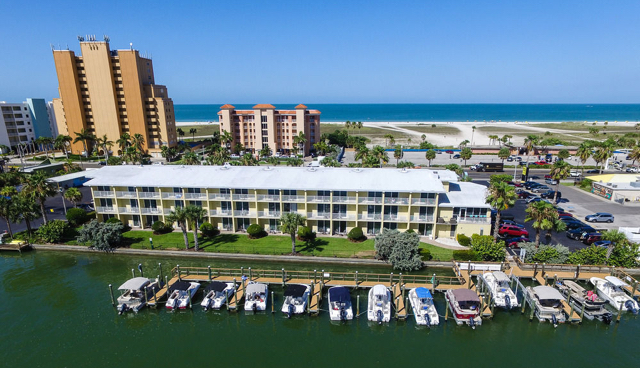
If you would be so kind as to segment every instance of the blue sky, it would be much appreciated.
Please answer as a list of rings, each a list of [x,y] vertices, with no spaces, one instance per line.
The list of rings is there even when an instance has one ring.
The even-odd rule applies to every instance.
[[[58,97],[57,80],[49,44],[80,51],[76,35],[110,35],[112,48],[128,48],[130,41],[139,51],[152,53],[157,83],[167,85],[174,103],[573,103],[640,103],[640,1],[228,1],[107,1],[7,1],[0,3],[0,35],[3,47],[0,57],[0,100],[16,102],[28,97]]]

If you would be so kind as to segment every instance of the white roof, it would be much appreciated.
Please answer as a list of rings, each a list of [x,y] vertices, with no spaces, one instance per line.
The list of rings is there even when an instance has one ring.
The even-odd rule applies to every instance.
[[[491,207],[486,203],[487,189],[485,186],[478,184],[466,182],[453,182],[449,184],[449,192],[439,198],[439,206],[446,207],[466,207],[489,208]]]
[[[381,295],[385,296],[388,295],[388,289],[383,285],[375,285],[373,288],[373,294],[376,295]]]
[[[407,170],[368,168],[361,169],[320,167],[316,168],[274,167],[260,166],[201,166],[155,165],[136,166],[132,165],[106,166],[91,173],[94,178],[83,185],[88,186],[111,186],[204,188],[276,189],[305,190],[383,191],[406,192],[425,192],[444,193],[445,189],[441,180],[457,181],[457,176],[453,172],[446,170],[411,169]],[[473,188],[477,184],[465,183],[465,188]],[[479,189],[474,192],[480,193]]]
[[[628,286],[628,284],[616,277],[612,276],[607,276],[606,275],[605,280],[609,282],[615,286],[619,287],[623,287]]]
[[[149,283],[151,281],[147,278],[141,277],[137,277],[128,280],[119,287],[118,290],[138,290],[142,289],[145,285]]]
[[[538,298],[538,299],[543,300],[564,300],[564,298],[560,292],[553,288],[548,286],[538,286],[533,288],[534,291]]]
[[[254,293],[266,293],[268,289],[267,285],[259,283],[249,283],[246,288],[246,292],[247,294]]]
[[[504,272],[500,271],[494,271],[493,274],[497,282],[510,282],[510,279]]]
[[[50,181],[56,183],[60,183],[68,180],[72,180],[78,178],[86,177],[87,178],[91,178],[93,177],[92,173],[98,171],[96,170],[89,169],[86,171],[81,171],[73,173],[63,175],[49,178],[48,181]]]

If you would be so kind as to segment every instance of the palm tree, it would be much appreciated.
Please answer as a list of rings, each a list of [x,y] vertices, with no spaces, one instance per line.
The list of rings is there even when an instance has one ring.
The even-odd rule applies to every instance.
[[[636,161],[640,161],[640,146],[636,146],[629,154],[629,159],[632,159],[632,165],[636,165],[635,164]]]
[[[179,128],[177,128],[176,131],[178,133],[179,137],[184,137],[185,135],[185,133],[183,129]]]
[[[195,128],[190,128],[189,130],[189,134],[193,135],[192,136],[192,140],[195,141],[195,134],[197,133],[197,129]]]
[[[104,134],[102,138],[98,138],[96,139],[96,143],[103,148],[104,152],[105,160],[105,162],[108,162],[108,157],[109,159],[108,153],[110,148],[114,143],[115,142],[109,140],[106,134]]]
[[[45,209],[45,202],[47,198],[56,195],[57,192],[52,183],[48,181],[44,173],[40,172],[30,175],[23,188],[23,191],[33,198],[39,202],[44,224],[47,224],[48,221]]]
[[[371,151],[371,156],[376,158],[379,162],[379,166],[382,167],[382,163],[386,164],[389,160],[389,158],[385,150],[382,146],[375,146]]]
[[[540,137],[535,135],[529,135],[524,139],[525,148],[527,152],[527,161],[526,161],[528,164],[530,157],[530,153],[533,151],[540,140]]]
[[[182,207],[176,207],[175,210],[170,213],[166,218],[167,222],[172,223],[177,223],[181,230],[183,234],[185,248],[189,250],[189,243],[186,226],[189,219],[186,209]]]
[[[394,142],[390,144],[393,145],[395,142],[395,140],[392,134],[388,133],[384,135],[385,141],[385,146],[388,147],[390,143],[390,142]]]
[[[496,218],[493,237],[495,242],[497,240],[499,232],[501,212],[514,206],[517,198],[514,187],[508,185],[506,182],[501,181],[491,184],[488,190],[486,201],[490,206],[496,210]]]
[[[54,149],[63,150],[68,160],[68,151],[67,149],[69,145],[73,140],[70,136],[66,135],[59,135],[55,138],[54,145]]]
[[[11,224],[15,222],[19,216],[18,207],[17,209],[16,204],[14,198],[17,194],[17,190],[12,186],[5,186],[0,192],[0,215],[5,221],[7,225],[9,236],[13,239],[13,234]]]
[[[426,134],[422,134],[421,137],[422,142],[425,142],[426,138]]]
[[[303,155],[304,153],[304,146],[307,140],[305,135],[304,132],[299,132],[299,134],[293,138],[293,144],[300,147],[298,148],[303,151]]]
[[[206,160],[208,165],[224,165],[224,163],[229,161],[230,157],[230,156],[227,150],[220,147],[221,148],[213,152],[208,156]]]
[[[72,187],[71,187],[64,192],[64,198],[68,199],[70,201],[74,204],[74,207],[77,207],[77,203],[82,200],[83,196],[82,192],[77,189],[78,188]]]
[[[363,165],[364,165],[364,162],[369,155],[369,150],[366,146],[362,145],[363,146],[358,146],[356,149],[356,153],[354,158],[357,162],[357,160],[361,160]]]
[[[511,154],[510,150],[506,147],[502,147],[499,151],[498,153],[498,157],[501,158],[504,165],[504,160],[510,156]]]
[[[119,139],[116,140],[116,144],[118,144],[120,148],[121,153],[124,154],[126,150],[131,144],[130,139],[131,141],[131,137],[130,134],[125,132],[121,135]]]
[[[589,142],[584,142],[582,143],[581,143],[576,152],[576,156],[578,157],[581,162],[581,167],[582,175],[584,175],[584,166],[588,159],[591,157],[592,153],[592,148]]]
[[[460,152],[460,158],[464,160],[464,165],[467,166],[467,160],[471,158],[473,155],[473,151],[468,147],[464,147]]]
[[[143,135],[139,133],[135,133],[131,139],[131,146],[133,146],[139,153],[143,154],[144,152],[145,139]]]
[[[183,163],[186,165],[199,165],[200,163],[200,161],[196,153],[192,152],[187,152],[183,157]]]
[[[221,142],[225,144],[228,150],[229,149],[230,151],[231,144],[233,141],[233,137],[231,133],[225,130],[223,130],[220,136]]]
[[[266,161],[269,165],[278,166],[280,163],[280,159],[278,157],[272,156],[273,157],[268,157]]]
[[[292,212],[284,213],[280,219],[281,231],[284,233],[289,233],[291,237],[292,247],[292,254],[296,254],[296,249],[295,238],[297,230],[299,226],[304,226],[306,222],[306,218],[298,213]]]
[[[472,130],[471,145],[473,145],[474,135],[476,128],[477,130],[476,126],[472,126]]]
[[[436,151],[432,149],[429,149],[425,154],[425,158],[427,159],[429,163],[429,168],[431,165],[432,160],[436,158]]]
[[[396,160],[396,166],[398,166],[398,163],[401,158],[402,160],[403,154],[402,146],[398,145],[395,147],[394,153],[394,157]]]
[[[287,166],[291,166],[296,167],[302,166],[304,162],[303,160],[297,157],[294,157],[287,160]]]
[[[198,206],[190,205],[185,208],[186,218],[189,225],[192,229],[194,236],[194,241],[195,251],[199,250],[198,236],[197,232],[199,228],[199,224],[203,221],[207,214],[206,210]]]
[[[134,165],[137,161],[138,163],[139,156],[138,152],[135,147],[130,146],[126,148],[121,157],[125,163],[129,163],[130,162]]]
[[[565,179],[570,176],[571,165],[566,162],[562,160],[557,160],[554,164],[550,172],[550,174],[553,180],[556,180],[556,189],[554,194],[553,203],[556,203],[560,182],[561,180]]]
[[[351,122],[348,120],[347,120],[344,125],[345,125],[345,128],[348,129],[351,127]]]
[[[535,237],[536,250],[539,246],[540,240],[540,230],[550,230],[554,228],[556,220],[558,222],[558,214],[554,206],[550,203],[543,201],[539,201],[537,202],[533,202],[528,205],[526,209],[527,217],[525,218],[525,222],[533,221],[532,227],[536,230],[536,239]]]
[[[24,220],[30,237],[32,233],[31,223],[40,217],[38,206],[32,195],[22,192],[19,194],[14,196],[15,211],[13,221],[16,223],[20,223]]]
[[[246,166],[257,166],[258,164],[258,160],[250,153],[245,153],[240,159],[241,165]]]
[[[600,175],[604,169],[605,164],[608,159],[612,156],[613,152],[613,147],[604,142],[598,146],[592,156],[593,158],[600,167]]]
[[[490,140],[490,145],[496,144],[495,143],[499,138],[499,136],[497,135],[489,135],[488,137]]]
[[[264,145],[264,146],[259,152],[260,157],[269,157],[272,155],[272,151],[270,147],[268,145]]]
[[[463,140],[459,145],[460,148],[466,147],[470,142],[469,140]]]
[[[76,143],[81,142],[83,145],[85,156],[88,157],[88,145],[95,140],[95,136],[86,130],[87,129],[82,128],[80,132],[75,132],[76,137],[72,143]]]
[[[233,148],[233,153],[238,154],[246,149],[245,148],[241,143],[236,143]]]
[[[359,130],[363,128],[363,123],[360,121],[358,121],[356,125],[356,128]]]
[[[175,148],[166,146],[162,146],[161,149],[161,156],[165,158],[168,161],[166,162],[170,162],[177,156],[177,152]]]

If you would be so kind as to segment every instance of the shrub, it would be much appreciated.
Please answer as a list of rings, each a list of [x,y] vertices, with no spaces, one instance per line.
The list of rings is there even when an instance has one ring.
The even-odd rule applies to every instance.
[[[158,235],[160,234],[164,234],[172,231],[173,230],[171,226],[166,224],[161,221],[157,221],[152,224],[152,229],[154,234]]]
[[[558,244],[552,245],[540,245],[536,250],[536,244],[533,242],[524,242],[519,244],[519,247],[526,250],[524,262],[531,263],[537,262],[540,263],[546,263],[559,264],[566,263],[570,255],[570,250],[566,247]]]
[[[470,238],[464,234],[457,234],[457,239],[458,243],[462,246],[469,247],[471,243],[471,238]]]
[[[36,233],[41,239],[43,241],[47,243],[60,243],[69,229],[69,226],[67,222],[59,220],[52,220],[47,223],[40,226]]]
[[[483,235],[473,234],[471,238],[471,247],[481,260],[486,261],[503,261],[505,257],[505,245],[504,241],[500,240],[495,243],[493,237],[489,235]]]
[[[481,261],[482,259],[475,251],[471,250],[454,250],[453,252],[453,256],[454,260],[463,261]]]
[[[256,224],[252,224],[247,228],[247,232],[249,236],[249,238],[254,239],[260,238],[266,236],[267,234],[266,232],[260,225]]]
[[[78,226],[82,225],[88,221],[89,221],[89,217],[86,211],[82,209],[78,208],[70,208],[67,212],[66,217],[69,222],[72,226]]]
[[[420,252],[422,260],[427,261],[434,259],[431,253],[428,249],[422,248],[421,247]]]
[[[206,222],[203,222],[200,226],[200,230],[202,234],[206,237],[212,238],[213,237],[219,234],[219,230],[210,223]]]
[[[304,241],[311,241],[315,239],[316,237],[316,233],[312,231],[313,230],[309,227],[307,226],[303,226],[298,229],[298,239]]]
[[[97,249],[104,250],[108,250],[120,244],[122,237],[123,224],[109,224],[93,220],[82,227],[79,232],[80,235],[77,237],[77,241],[82,244],[88,243]]]
[[[416,232],[412,229],[408,229],[407,231],[406,229],[406,233],[414,233]]]
[[[405,270],[416,270],[422,268],[422,259],[429,260],[433,257],[428,250],[419,248],[419,236],[415,233],[404,232],[402,233],[397,230],[385,230],[376,236],[374,244],[376,252],[376,258],[381,260],[388,261],[393,265],[394,269]],[[355,227],[352,231],[356,229],[361,230]]]
[[[110,218],[106,220],[105,223],[112,224],[122,224],[122,221],[117,218],[113,217]]]
[[[354,242],[358,242],[366,240],[366,238],[363,233],[361,229],[362,228],[356,227],[352,229],[351,229],[348,234],[348,239]]]
[[[116,156],[110,156],[107,161],[108,165],[113,165],[111,166],[120,165],[122,164],[122,160],[120,157]]]
[[[573,264],[590,265],[601,265],[606,262],[606,258],[607,248],[606,248],[593,245],[589,247],[581,249],[570,254],[568,258],[569,263]]]

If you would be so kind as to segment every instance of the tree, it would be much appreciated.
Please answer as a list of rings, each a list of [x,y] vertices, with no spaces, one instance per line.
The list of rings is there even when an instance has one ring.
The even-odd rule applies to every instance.
[[[49,137],[45,137],[41,136],[37,138],[36,138],[34,142],[34,143],[38,145],[40,149],[40,151],[45,151],[46,156],[48,159],[48,145],[50,141],[50,139]]]
[[[493,237],[489,235],[485,235],[473,234],[471,238],[471,249],[482,258],[483,261],[489,261],[494,262],[503,261],[505,257],[505,243],[501,240],[496,242]]]
[[[476,126],[472,126],[472,132],[471,143],[473,146],[473,143],[475,131],[477,129]]]
[[[64,192],[64,198],[68,199],[70,201],[74,204],[74,207],[77,207],[77,203],[82,200],[83,196],[81,191],[75,187],[71,187]]]
[[[595,161],[599,164],[600,168],[600,174],[604,169],[605,163],[613,154],[613,146],[609,142],[605,141],[598,146],[592,156]]]
[[[566,149],[561,149],[558,153],[557,155],[558,159],[562,160],[566,160],[567,159],[571,156],[569,151]]]
[[[80,132],[75,132],[76,137],[73,141],[73,143],[76,143],[81,142],[83,145],[84,151],[84,155],[88,157],[88,145],[95,140],[96,137],[85,129],[86,128],[82,128]]]
[[[122,238],[123,224],[119,223],[108,223],[100,222],[94,219],[79,230],[79,236],[77,237],[77,241],[84,244],[89,243],[97,249],[107,251],[113,248],[121,242]]]
[[[395,140],[393,135],[389,133],[388,133],[384,135],[385,141],[385,145],[387,148],[390,144],[391,141],[392,142],[391,145],[393,145],[393,143],[395,143]]]
[[[192,229],[194,236],[194,241],[195,251],[199,250],[198,236],[197,232],[199,228],[199,225],[207,215],[207,212],[201,207],[193,205],[190,205],[185,208],[186,219]]]
[[[582,142],[584,143],[581,143],[576,152],[577,157],[578,157],[581,162],[581,167],[582,175],[584,175],[584,166],[587,161],[591,156],[592,152],[592,148],[590,143],[586,142]]]
[[[574,264],[591,265],[598,265],[605,264],[607,259],[607,248],[591,245],[590,247],[581,249],[570,254],[568,258],[568,263]]]
[[[467,166],[467,160],[471,158],[473,156],[473,152],[470,147],[465,147],[460,151],[460,155],[461,159],[463,159],[465,163],[465,166]]]
[[[195,128],[190,128],[189,130],[189,134],[193,135],[192,136],[192,140],[195,141],[195,134],[197,133],[197,129]]]
[[[510,186],[505,182],[497,182],[489,185],[486,201],[490,206],[496,210],[496,218],[493,237],[494,237],[494,241],[497,241],[500,224],[500,217],[502,211],[514,206],[517,198],[514,187]]]
[[[187,223],[189,220],[189,215],[184,207],[176,207],[174,211],[171,211],[169,215],[168,214],[166,218],[167,222],[172,223],[176,223],[181,230],[183,234],[184,243],[186,249],[189,249],[189,242],[187,232]]]
[[[489,181],[490,185],[495,185],[499,183],[507,183],[511,181],[512,180],[512,176],[508,174],[493,174],[495,175],[491,175]]]
[[[259,151],[259,155],[262,157],[268,157],[272,155],[272,151],[270,147],[268,145],[264,145],[262,149]]]
[[[105,159],[105,161],[108,165],[108,160],[109,156],[108,154],[109,150],[114,143],[114,142],[109,140],[106,134],[104,134],[102,138],[98,138],[97,137],[96,142],[99,146],[103,148]]]
[[[233,147],[233,152],[234,154],[238,154],[246,149],[245,148],[241,143],[236,143]]]
[[[297,230],[299,226],[305,226],[306,222],[306,218],[298,213],[292,212],[284,213],[280,219],[281,231],[284,233],[289,233],[291,237],[292,247],[292,254],[296,254],[296,249],[295,238]]]
[[[599,133],[599,129],[595,127],[590,127],[589,130],[589,134],[591,134],[595,137],[597,137]]]
[[[176,131],[179,137],[181,137],[181,138],[185,136],[185,133],[183,129],[179,128],[177,128]]]
[[[510,139],[514,137],[511,135],[503,135],[501,139],[500,139],[502,143],[503,144],[505,145],[510,142]]]
[[[258,162],[256,158],[250,153],[245,153],[240,159],[241,165],[246,166],[257,166],[258,164]]]
[[[133,146],[140,155],[141,156],[144,154],[145,150],[144,151],[145,140],[143,135],[139,133],[135,133],[131,139],[131,146]]]
[[[436,151],[432,149],[429,149],[425,154],[425,158],[428,160],[429,164],[430,167],[431,165],[432,160],[436,158]]]
[[[556,188],[553,199],[553,203],[557,203],[557,198],[560,182],[560,181],[569,177],[571,169],[571,165],[566,162],[567,161],[559,160],[554,163],[551,169],[550,174],[553,180],[556,180]]]
[[[304,163],[305,162],[301,159],[297,157],[292,157],[294,158],[289,158],[287,161],[287,166],[291,166],[296,167],[302,166]]]
[[[68,148],[70,144],[73,140],[70,136],[66,135],[59,135],[55,138],[54,143],[54,149],[61,150],[63,150],[66,157],[68,158]]]
[[[17,194],[15,187],[9,186],[5,186],[0,192],[0,215],[5,221],[7,225],[9,236],[13,239],[13,234],[11,226],[12,223],[17,221],[19,214],[14,198]]]
[[[389,158],[385,150],[382,146],[375,146],[371,151],[370,153],[372,157],[375,157],[378,161],[381,168],[383,163],[388,163],[389,159]]]
[[[635,164],[636,161],[640,161],[640,146],[636,146],[630,153],[628,158],[632,160],[632,165],[636,165]]]
[[[528,164],[531,153],[532,152],[534,151],[536,146],[540,140],[540,137],[535,135],[529,135],[524,139],[525,148],[527,152],[527,162]]]
[[[64,237],[65,232],[69,230],[69,223],[61,220],[54,220],[45,225],[41,225],[36,232],[39,238],[48,243],[59,243]]]
[[[193,152],[187,152],[183,157],[183,163],[186,165],[199,165],[200,163],[200,161],[197,154]]]
[[[130,142],[131,138],[130,134],[125,132],[124,134],[123,132],[119,139],[117,139],[115,143],[120,147],[120,150],[121,154],[124,154],[126,150],[131,144]]]
[[[509,149],[507,147],[503,147],[499,150],[498,155],[498,157],[501,159],[504,165],[504,160],[508,158],[511,154]]]
[[[46,224],[48,219],[46,214],[45,207],[45,202],[48,197],[54,196],[57,192],[52,183],[48,181],[44,173],[38,172],[29,176],[23,188],[24,192],[32,197],[39,202],[42,215],[44,223]]]
[[[460,142],[459,147],[460,148],[466,147],[470,142],[469,140],[462,140],[464,141]]]
[[[322,166],[327,167],[340,167],[342,166],[340,162],[339,162],[335,159],[331,157],[325,157],[320,163]]]
[[[356,147],[356,150],[354,159],[357,161],[357,160],[361,160],[362,161],[362,165],[364,166],[364,162],[369,155],[369,149],[365,146],[364,145]]]
[[[31,223],[37,219],[41,216],[38,205],[32,196],[25,193],[26,192],[22,192],[12,198],[14,201],[15,207],[15,211],[13,221],[16,223],[20,223],[24,220],[26,225],[29,236],[32,234],[32,230]]]
[[[280,159],[277,157],[271,156],[273,157],[268,157],[266,161],[269,165],[278,166],[280,163]]]
[[[490,140],[490,145],[492,145],[496,143],[497,140],[498,142],[499,136],[497,135],[489,135],[488,137]]]
[[[170,162],[177,157],[178,153],[176,149],[173,147],[169,147],[165,145],[161,147],[161,156],[165,158],[167,162]]]
[[[230,150],[231,144],[233,142],[233,138],[232,134],[228,131],[224,130],[223,129],[220,135],[221,142],[224,143],[228,150],[229,148]]]
[[[298,132],[300,133],[296,136],[294,136],[293,141],[294,146],[299,147],[299,149],[303,151],[303,155],[304,153],[304,144],[305,144],[307,140],[305,135],[304,132]]]
[[[422,134],[421,137],[422,142],[425,142],[426,140],[426,134]]]
[[[374,246],[376,253],[376,258],[392,264],[395,269],[406,270],[416,270],[422,268],[422,262],[419,250],[419,236],[415,233],[402,233],[397,230],[384,230],[375,237]]]
[[[399,160],[403,158],[403,151],[401,146],[399,145],[398,144],[395,148],[394,153],[394,157],[396,160],[396,167],[398,164]]]
[[[558,213],[552,204],[544,201],[539,201],[530,203],[525,210],[527,214],[525,222],[533,221],[532,227],[536,230],[536,235],[535,242],[537,248],[540,243],[540,230],[549,230],[553,228],[555,223],[558,219]]]

